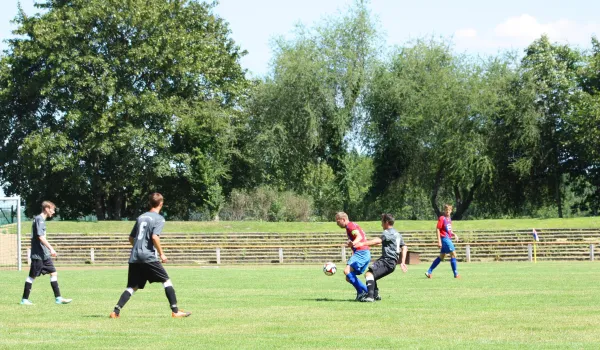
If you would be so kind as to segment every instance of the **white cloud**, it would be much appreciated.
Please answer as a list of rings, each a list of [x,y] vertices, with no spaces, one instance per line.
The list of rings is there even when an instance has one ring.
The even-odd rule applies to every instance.
[[[499,39],[508,39],[514,44],[526,44],[534,40],[544,34],[547,34],[552,41],[568,42],[574,44],[580,44],[589,43],[591,36],[596,33],[599,27],[596,23],[581,24],[567,19],[563,19],[542,23],[532,16],[527,14],[523,14],[519,16],[509,18],[495,27],[494,32],[495,37]]]
[[[463,28],[465,29],[460,29],[455,32],[455,37],[460,38],[473,38],[477,36],[477,32],[475,29],[471,28]]]
[[[585,23],[580,23],[564,18],[553,21],[543,22],[528,14],[522,14],[522,15],[510,17],[493,27],[480,30],[470,28],[460,29],[455,32],[455,40],[458,49],[469,51],[475,50],[491,53],[507,48],[520,49],[524,48],[543,34],[547,34],[552,42],[566,43],[583,47],[589,47],[592,35],[600,36],[600,23],[593,22]]]

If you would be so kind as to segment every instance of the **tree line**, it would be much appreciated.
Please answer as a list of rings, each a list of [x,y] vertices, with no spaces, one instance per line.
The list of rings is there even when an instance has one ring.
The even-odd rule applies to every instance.
[[[23,196],[28,214],[37,213],[40,201],[48,198],[58,205],[61,218],[72,219],[92,214],[102,221],[136,217],[145,206],[147,192],[159,191],[166,197],[165,210],[168,219],[193,219],[330,220],[336,211],[345,210],[353,219],[376,220],[381,212],[393,212],[400,219],[429,219],[438,215],[443,202],[455,204],[454,218],[565,217],[598,214],[600,207],[600,41],[592,36],[589,51],[553,42],[545,35],[535,40],[522,52],[507,52],[484,58],[458,52],[444,39],[420,39],[398,47],[387,47],[366,1],[357,1],[343,13],[310,27],[299,25],[291,39],[274,39],[271,68],[264,78],[248,79],[239,61],[247,53],[231,39],[227,21],[213,13],[214,4],[187,0],[46,0],[37,4],[44,12],[30,16],[21,11],[15,20],[17,37],[8,40],[9,48],[0,57],[0,181],[6,194]]]

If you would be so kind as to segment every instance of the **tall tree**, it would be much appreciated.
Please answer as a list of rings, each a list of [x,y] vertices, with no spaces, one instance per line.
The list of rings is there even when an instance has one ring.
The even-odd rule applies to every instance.
[[[600,41],[594,36],[591,41],[592,47],[581,72],[581,85],[583,92],[581,98],[577,102],[573,119],[573,131],[570,144],[576,149],[573,153],[572,158],[575,165],[572,169],[575,176],[582,178],[582,185],[577,190],[583,198],[584,208],[596,216],[600,211],[600,96]]]
[[[546,35],[535,41],[526,49],[526,55],[522,60],[523,78],[526,84],[531,84],[535,90],[535,104],[539,112],[533,124],[537,129],[535,133],[529,135],[531,146],[523,158],[525,164],[529,164],[533,176],[539,178],[547,180],[547,188],[552,195],[557,208],[559,217],[563,217],[563,178],[572,164],[572,149],[568,146],[571,138],[573,113],[580,90],[578,85],[577,72],[581,62],[581,56],[579,52],[566,45],[552,44]]]
[[[139,212],[149,191],[159,190],[168,198],[166,210],[169,215],[185,218],[191,210],[203,207],[217,211],[222,200],[221,187],[227,175],[232,139],[231,125],[240,96],[246,84],[239,60],[243,53],[230,38],[227,24],[212,13],[212,5],[188,0],[48,0],[38,5],[47,12],[29,17],[21,10],[16,20],[18,38],[9,40],[9,46],[0,68],[0,123],[3,127],[0,136],[5,142],[0,145],[0,181],[7,183],[5,193],[23,195],[30,214],[43,198],[56,200],[62,217],[74,217],[94,212],[100,220],[135,216]]]
[[[246,146],[249,159],[242,168],[253,168],[252,173],[256,174],[255,183],[270,183],[282,189],[291,189],[301,192],[309,191],[312,186],[306,187],[307,169],[322,170],[321,163],[332,169],[343,210],[348,210],[353,197],[350,190],[352,173],[348,168],[350,160],[348,152],[357,141],[351,138],[354,131],[360,97],[364,91],[368,78],[368,67],[375,54],[376,35],[375,26],[365,1],[358,1],[342,17],[329,19],[321,25],[314,28],[298,27],[294,38],[290,40],[280,39],[276,41],[272,72],[254,90],[247,110],[250,121],[246,135],[251,135]]]
[[[372,194],[376,198],[398,181],[403,182],[404,192],[408,193],[410,187],[421,187],[429,192],[432,211],[436,215],[440,214],[439,198],[450,199],[456,204],[455,219],[460,219],[469,207],[482,183],[492,176],[494,167],[489,153],[487,129],[489,117],[485,86],[482,82],[483,70],[477,65],[470,63],[463,57],[453,55],[449,46],[442,42],[428,41],[418,41],[414,45],[401,48],[392,56],[391,61],[378,69],[365,101],[367,112],[366,144],[372,150],[375,166]]]

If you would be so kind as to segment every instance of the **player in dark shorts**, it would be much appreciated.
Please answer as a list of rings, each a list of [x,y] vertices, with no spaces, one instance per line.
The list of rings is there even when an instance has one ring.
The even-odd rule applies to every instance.
[[[380,237],[364,242],[359,242],[355,245],[361,246],[365,245],[370,246],[382,244],[382,256],[370,266],[365,275],[368,289],[368,295],[360,300],[364,302],[373,302],[381,299],[377,285],[378,280],[390,274],[394,271],[399,260],[399,256],[401,253],[400,265],[403,272],[408,271],[405,263],[407,248],[402,237],[393,227],[395,220],[391,214],[382,214],[382,227],[384,230]]]
[[[51,286],[54,292],[56,304],[69,304],[73,299],[62,298],[57,279],[57,271],[53,264],[51,257],[56,257],[57,253],[46,239],[46,234],[45,220],[53,216],[55,212],[56,206],[51,201],[44,201],[42,204],[42,212],[34,218],[32,225],[31,246],[31,264],[29,274],[26,280],[23,295],[20,305],[34,305],[29,299],[32,286],[35,279],[41,275],[50,274]]]
[[[136,223],[129,237],[129,241],[132,245],[132,250],[130,255],[127,288],[122,294],[109,318],[119,318],[121,310],[136,290],[144,288],[146,283],[160,282],[164,285],[166,295],[172,311],[172,317],[176,318],[187,317],[192,314],[179,309],[177,305],[177,301],[175,291],[168,275],[162,264],[167,262],[168,259],[164,253],[160,244],[160,236],[165,222],[164,217],[159,214],[164,202],[162,195],[158,193],[152,193],[149,197],[149,202],[150,210],[137,218]],[[160,259],[157,256],[157,251]]]

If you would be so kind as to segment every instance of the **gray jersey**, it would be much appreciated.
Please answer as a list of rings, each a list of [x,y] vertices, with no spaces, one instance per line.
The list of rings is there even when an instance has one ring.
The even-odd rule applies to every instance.
[[[401,249],[405,244],[401,235],[392,227],[386,230],[384,230],[381,236],[382,244],[382,258],[389,259],[398,260]]]
[[[152,239],[152,235],[160,235],[164,226],[165,220],[159,213],[147,212],[138,217],[130,235],[134,240],[133,246],[131,252],[129,263],[146,263],[159,261]]]
[[[45,220],[41,214],[34,217],[32,224],[31,247],[31,259],[40,260],[45,260],[50,259],[50,252],[48,248],[40,242],[40,237],[46,234]]]

